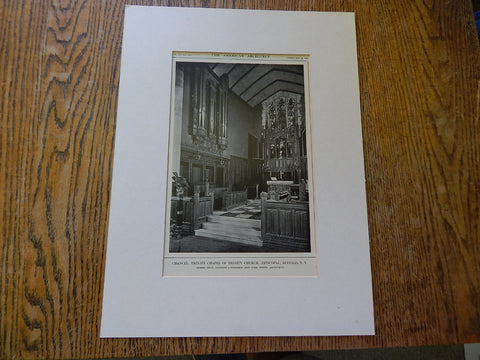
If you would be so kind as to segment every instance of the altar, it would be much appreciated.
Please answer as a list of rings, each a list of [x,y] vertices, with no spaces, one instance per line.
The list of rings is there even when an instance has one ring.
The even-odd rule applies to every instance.
[[[294,181],[278,180],[272,180],[268,181],[267,180],[268,194],[269,199],[276,200],[282,200],[289,201],[291,197],[291,188],[294,184]]]

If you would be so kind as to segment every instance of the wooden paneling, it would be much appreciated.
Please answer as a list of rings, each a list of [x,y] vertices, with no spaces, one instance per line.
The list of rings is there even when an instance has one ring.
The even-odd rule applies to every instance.
[[[293,203],[262,200],[262,239],[264,248],[270,250],[281,252],[310,251],[310,233],[309,208],[308,203]]]
[[[480,55],[470,0],[444,1],[378,0],[344,0],[292,1],[288,0],[128,1],[132,4],[356,12],[361,102],[376,329],[376,337],[176,338],[172,339],[99,339],[99,335],[117,98],[124,6],[127,1],[73,0],[3,0],[0,4],[0,202],[0,358],[51,359],[94,358],[194,353],[303,350],[480,342],[480,156],[479,77]]]
[[[201,197],[196,192],[192,198],[184,198],[182,206],[183,206],[183,222],[184,228],[189,230],[193,234],[194,229],[200,228],[202,223],[206,221],[208,216],[213,213],[214,203],[214,196]],[[171,210],[170,217],[171,221],[175,221],[176,217],[176,213],[178,206],[178,200],[172,198],[171,203]]]
[[[192,222],[194,225],[194,229],[198,229],[202,226],[200,225],[207,220],[207,217],[213,213],[214,203],[214,196],[200,197],[198,193],[195,193],[193,199],[192,198],[193,204],[193,218]]]
[[[249,163],[248,159],[246,159],[234,156],[231,156],[230,160],[229,179],[229,184],[234,186],[234,190],[240,190],[235,187],[242,187],[242,188],[246,186],[248,181],[248,175]]]

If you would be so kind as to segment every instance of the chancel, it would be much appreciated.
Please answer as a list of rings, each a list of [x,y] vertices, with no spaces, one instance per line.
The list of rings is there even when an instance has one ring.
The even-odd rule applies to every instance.
[[[309,185],[307,131],[305,111],[305,81],[304,64],[268,63],[196,62],[176,61],[174,70],[173,137],[170,159],[170,173],[174,174],[170,206],[170,252],[309,252],[311,248],[310,242]]]

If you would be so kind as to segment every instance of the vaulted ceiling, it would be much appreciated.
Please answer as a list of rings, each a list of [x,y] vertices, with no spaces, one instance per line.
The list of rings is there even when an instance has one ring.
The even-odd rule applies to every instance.
[[[211,70],[219,77],[228,73],[229,85],[230,89],[252,107],[256,106],[277,92],[282,91],[298,94],[304,94],[304,74],[302,65],[284,65],[266,64],[216,63],[210,65]]]

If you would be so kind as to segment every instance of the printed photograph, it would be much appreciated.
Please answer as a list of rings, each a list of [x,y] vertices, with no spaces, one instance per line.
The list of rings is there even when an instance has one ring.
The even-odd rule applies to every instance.
[[[199,253],[311,253],[313,249],[310,227],[312,206],[311,199],[309,114],[306,105],[308,78],[308,56],[247,55],[174,53],[172,75],[172,107],[170,123],[169,166],[169,181],[167,211],[168,244],[165,253],[176,254]]]

